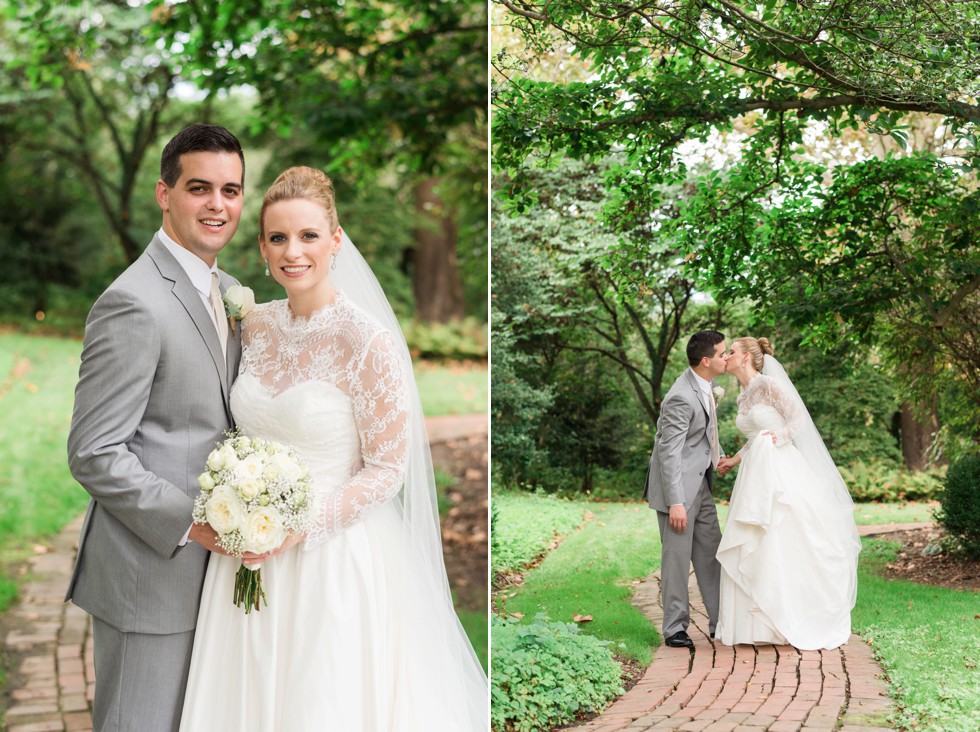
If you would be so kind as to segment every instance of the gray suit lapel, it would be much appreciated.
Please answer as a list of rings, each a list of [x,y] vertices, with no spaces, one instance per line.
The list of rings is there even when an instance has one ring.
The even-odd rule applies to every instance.
[[[229,367],[223,354],[217,332],[200,296],[181,266],[174,258],[159,239],[155,236],[147,250],[163,277],[173,282],[173,294],[180,302],[192,320],[199,334],[206,344],[214,366],[219,375],[226,410],[230,413],[229,392]],[[231,337],[229,333],[229,348],[231,345]]]
[[[698,383],[696,376],[693,371],[689,368],[685,374],[689,385],[693,391],[696,401],[702,408],[705,414],[706,419],[710,421],[710,413],[705,403],[702,392]]]

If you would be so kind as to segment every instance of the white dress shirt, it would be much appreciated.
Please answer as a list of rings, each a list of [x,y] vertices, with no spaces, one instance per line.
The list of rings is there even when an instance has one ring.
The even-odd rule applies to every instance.
[[[210,297],[212,273],[217,273],[217,261],[210,267],[199,257],[177,243],[161,228],[157,231],[157,235],[166,247],[174,256],[189,278],[193,286],[200,296],[211,319],[214,324],[217,333],[220,327],[226,327],[226,324],[217,322],[211,306]]]

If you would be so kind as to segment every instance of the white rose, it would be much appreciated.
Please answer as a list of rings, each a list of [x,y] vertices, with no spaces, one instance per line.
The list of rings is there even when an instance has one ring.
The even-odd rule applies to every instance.
[[[237,485],[238,491],[244,501],[251,501],[260,495],[264,488],[264,484],[260,480],[253,478],[246,478],[239,481]]]
[[[258,479],[263,473],[265,461],[262,455],[254,453],[238,462],[234,469],[235,476],[240,479]]]
[[[715,399],[716,403],[720,402],[723,398],[725,394],[725,388],[718,386],[712,387],[712,393]]]
[[[271,466],[290,483],[295,482],[304,476],[304,471],[296,461],[286,452],[278,452],[269,459],[269,465]]]
[[[278,511],[272,505],[255,509],[247,519],[243,532],[246,550],[259,554],[268,552],[280,546],[286,538],[287,534],[283,525],[282,519]]]
[[[232,470],[236,467],[239,461],[234,449],[230,444],[224,443],[219,449],[219,456],[223,469]]]
[[[224,295],[224,301],[227,314],[229,317],[238,320],[245,318],[256,305],[254,293],[250,288],[239,285],[233,285],[227,289]]]
[[[213,490],[215,486],[214,480],[209,472],[204,472],[199,476],[198,480],[201,490],[205,492],[209,492]]]
[[[205,506],[205,514],[208,522],[218,534],[226,534],[243,527],[245,517],[241,501],[231,488],[224,484],[216,486]]]
[[[216,472],[221,471],[224,467],[223,453],[220,448],[214,448],[209,455],[207,459],[207,467]]]
[[[234,447],[237,453],[248,453],[251,449],[251,441],[249,438],[243,436],[237,437],[234,442]]]

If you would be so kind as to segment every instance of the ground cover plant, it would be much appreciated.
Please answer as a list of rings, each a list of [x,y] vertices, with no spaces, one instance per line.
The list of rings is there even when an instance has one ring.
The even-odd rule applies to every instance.
[[[904,730],[947,732],[976,732],[980,724],[980,593],[922,585],[880,577],[878,571],[894,557],[901,545],[885,537],[865,540],[860,560],[857,604],[852,614],[852,629],[868,639],[888,676],[891,691],[899,706],[895,726]]]
[[[619,665],[612,659],[608,649],[609,643],[583,633],[574,623],[550,622],[546,615],[540,613],[531,623],[519,623],[516,618],[493,618],[494,666],[491,689],[491,720],[494,730],[512,732],[536,732],[572,722],[579,713],[600,711],[608,701],[623,693]]]
[[[564,500],[545,494],[529,494],[495,491],[492,500],[491,574],[495,577],[502,572],[521,571],[554,546],[559,539],[569,534],[579,527],[589,509],[586,502]]]

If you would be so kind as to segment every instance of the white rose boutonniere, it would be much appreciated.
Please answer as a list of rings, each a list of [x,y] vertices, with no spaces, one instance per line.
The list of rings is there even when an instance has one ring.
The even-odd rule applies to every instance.
[[[251,288],[239,285],[233,285],[226,290],[223,299],[226,313],[228,317],[233,334],[236,334],[236,321],[242,321],[256,305],[254,293]]]
[[[725,392],[725,388],[718,386],[714,386],[712,389],[712,394],[715,400],[715,403],[717,404],[724,398]]]

